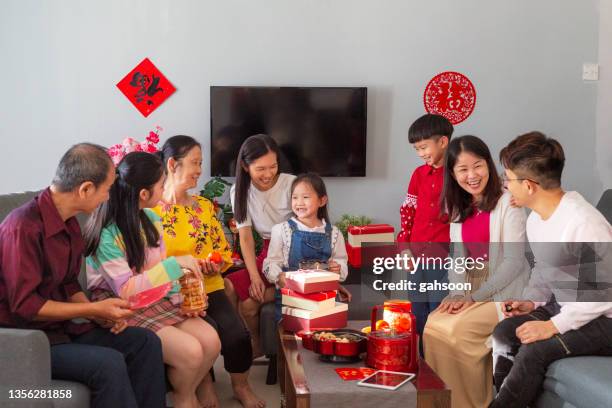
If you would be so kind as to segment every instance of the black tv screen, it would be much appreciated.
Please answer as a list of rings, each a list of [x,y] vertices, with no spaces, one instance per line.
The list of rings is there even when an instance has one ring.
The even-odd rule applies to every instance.
[[[282,171],[291,173],[314,172],[322,176],[333,177],[343,177],[366,176],[367,87],[350,88],[346,87],[242,87],[212,86],[210,103],[211,115],[211,176],[235,176],[235,166],[241,144],[249,136],[261,133],[269,134],[278,144],[283,156],[279,159]]]

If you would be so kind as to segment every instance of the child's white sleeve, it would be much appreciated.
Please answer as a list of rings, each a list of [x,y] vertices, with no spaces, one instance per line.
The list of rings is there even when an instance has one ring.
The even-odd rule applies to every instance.
[[[271,237],[269,246],[267,256],[263,263],[263,272],[267,279],[271,283],[276,283],[283,267],[284,261],[283,248],[284,242],[283,244],[282,224],[273,225],[271,232]]]
[[[340,281],[342,282],[346,280],[348,273],[348,264],[347,266],[348,258],[344,238],[342,234],[337,227],[334,226],[332,234],[333,245],[332,250],[331,259],[336,262],[340,265]]]

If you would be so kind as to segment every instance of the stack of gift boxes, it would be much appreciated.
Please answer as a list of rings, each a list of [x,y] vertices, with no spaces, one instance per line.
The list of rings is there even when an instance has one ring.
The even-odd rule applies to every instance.
[[[336,302],[336,297],[339,286],[339,277],[338,273],[317,270],[309,271],[286,272],[286,286],[281,289],[282,297],[282,325],[285,330],[296,332],[303,330],[346,328],[348,312],[348,304]]]

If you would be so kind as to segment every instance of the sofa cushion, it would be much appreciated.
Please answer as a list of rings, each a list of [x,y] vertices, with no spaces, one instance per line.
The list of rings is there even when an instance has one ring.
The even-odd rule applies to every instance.
[[[547,371],[543,386],[544,390],[556,394],[562,399],[576,406],[593,407],[612,407],[612,394],[610,390],[612,383],[612,357],[588,356],[566,358],[552,363]]]
[[[16,193],[0,195],[0,223],[4,220],[9,213],[16,208],[24,204],[36,195],[39,192],[24,192],[20,193]]]
[[[562,399],[556,394],[546,390],[543,390],[538,397],[537,402],[534,408],[579,408],[574,405]]]

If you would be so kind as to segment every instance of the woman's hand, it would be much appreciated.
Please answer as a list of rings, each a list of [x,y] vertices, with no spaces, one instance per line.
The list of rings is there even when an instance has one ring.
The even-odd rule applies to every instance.
[[[341,265],[333,260],[330,260],[328,263],[328,270],[329,272],[333,272],[339,274],[340,274],[341,270]]]
[[[182,315],[187,317],[190,318],[204,317],[206,316],[206,312],[207,311],[203,310],[199,312],[189,312],[181,310],[180,312]]]
[[[211,259],[211,255],[210,255],[205,259],[198,259],[202,272],[204,276],[212,276],[220,273],[221,268],[221,264],[212,261]]]
[[[204,317],[206,316],[206,311],[204,310],[197,312],[189,312],[185,311],[182,309],[180,309],[180,313],[184,316],[191,318]],[[208,304],[208,296],[205,292],[203,295],[205,303]]]
[[[476,302],[472,299],[471,295],[467,295],[462,297],[453,303],[451,310],[448,311],[449,314],[457,314],[465,310],[474,304]]]
[[[446,297],[446,298],[442,300],[441,304],[434,310],[441,313],[450,313],[450,311],[454,309],[454,303],[463,298],[463,296],[457,295],[456,296],[450,297]]]
[[[250,297],[259,302],[263,304],[264,297],[265,285],[262,279],[258,276],[254,278],[251,275],[251,284],[249,288],[249,293]]]
[[[202,272],[202,268],[199,261],[191,255],[186,255],[182,256],[176,256],[175,258],[177,262],[181,268],[188,269],[195,273],[201,277]]]

